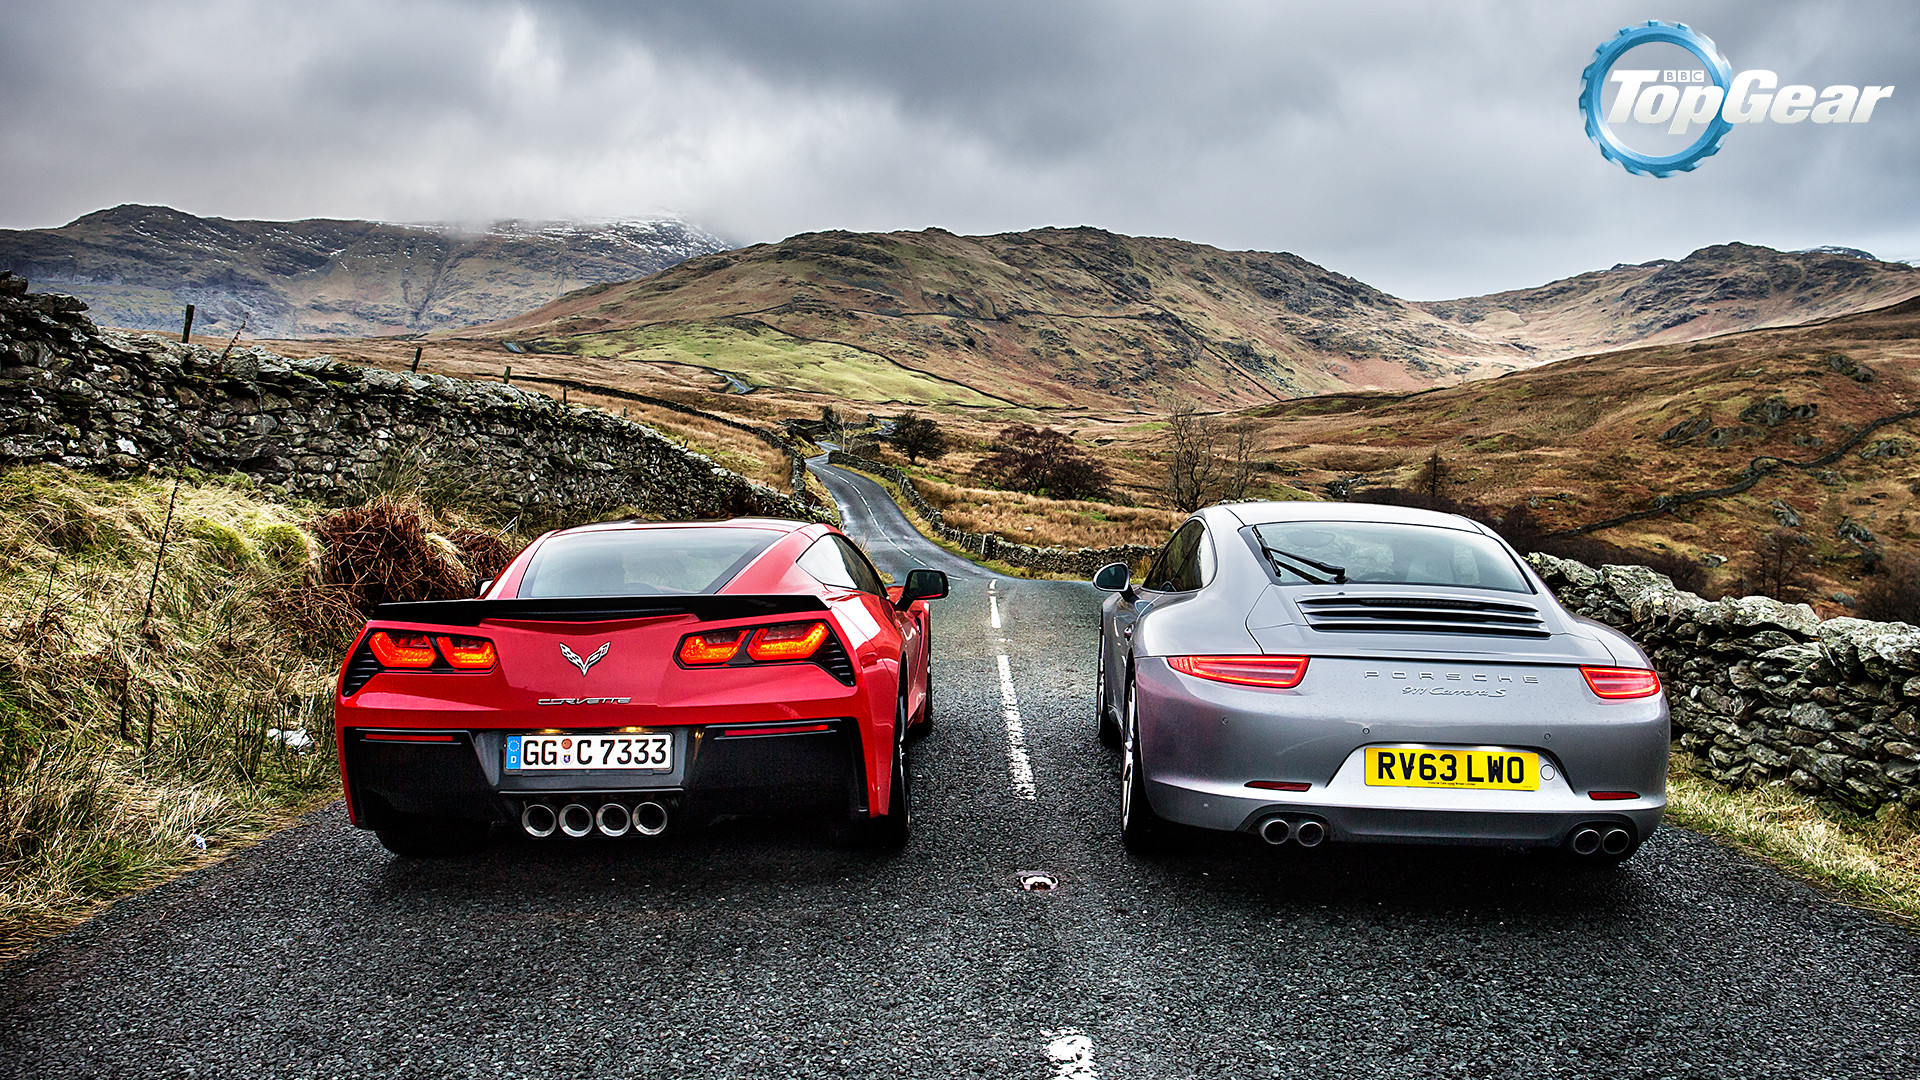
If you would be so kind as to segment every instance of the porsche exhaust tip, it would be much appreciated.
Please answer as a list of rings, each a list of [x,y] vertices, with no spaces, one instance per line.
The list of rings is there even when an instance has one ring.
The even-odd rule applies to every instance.
[[[631,816],[633,830],[643,836],[658,836],[667,829],[669,818],[667,808],[660,803],[649,801],[634,806]]]
[[[610,802],[601,806],[595,814],[595,822],[599,832],[607,837],[618,837],[627,834],[632,823],[632,817],[627,808],[618,803]]]
[[[1600,849],[1609,856],[1617,856],[1626,852],[1631,845],[1632,839],[1631,834],[1624,828],[1616,826],[1605,831],[1600,840]]]
[[[1273,817],[1268,819],[1258,827],[1258,834],[1263,841],[1272,846],[1279,846],[1285,844],[1292,836],[1292,826],[1286,819],[1279,817]]]
[[[524,833],[535,838],[545,838],[551,836],[557,827],[557,818],[553,808],[543,803],[529,802],[523,809],[521,816],[521,823]]]
[[[594,813],[588,806],[578,803],[568,803],[559,811],[558,820],[560,830],[566,835],[575,839],[587,836],[594,828]]]
[[[1570,849],[1577,855],[1589,856],[1601,849],[1602,837],[1599,830],[1591,826],[1582,826],[1573,833],[1569,842]]]
[[[1304,848],[1313,848],[1319,846],[1325,839],[1325,827],[1319,821],[1307,820],[1299,823],[1294,829],[1294,839]]]

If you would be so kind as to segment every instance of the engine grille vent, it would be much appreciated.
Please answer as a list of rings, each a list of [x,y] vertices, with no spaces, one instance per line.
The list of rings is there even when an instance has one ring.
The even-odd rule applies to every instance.
[[[835,637],[829,636],[826,641],[811,659],[845,685],[853,686],[855,682],[853,665],[845,649]]]
[[[1299,599],[1298,604],[1312,630],[1327,632],[1415,633],[1460,634],[1537,638],[1551,637],[1540,614],[1532,605],[1489,601],[1426,597],[1396,597],[1384,596],[1344,597],[1324,596]]]
[[[355,652],[347,665],[343,679],[342,692],[344,696],[351,696],[364,686],[373,676],[382,670],[379,662],[370,649],[364,644]]]

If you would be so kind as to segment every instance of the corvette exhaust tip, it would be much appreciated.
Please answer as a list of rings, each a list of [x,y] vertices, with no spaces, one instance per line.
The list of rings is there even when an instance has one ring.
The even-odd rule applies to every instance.
[[[631,826],[631,816],[627,808],[618,803],[609,802],[601,806],[595,816],[596,825],[600,833],[609,837],[617,837],[625,835]]]
[[[645,836],[658,836],[667,829],[669,818],[667,808],[660,803],[648,801],[635,806],[631,815],[631,820],[634,831]]]
[[[584,804],[576,803],[569,803],[560,810],[558,816],[559,828],[566,835],[573,838],[583,838],[594,830],[594,812]]]
[[[1619,827],[1615,827],[1607,830],[1602,836],[1600,842],[1600,847],[1602,851],[1611,856],[1621,855],[1631,846],[1632,838],[1626,829]]]
[[[1258,827],[1258,836],[1269,845],[1278,846],[1285,844],[1291,837],[1293,830],[1291,825],[1285,818],[1275,817],[1268,819]]]
[[[1570,838],[1569,845],[1572,851],[1577,855],[1586,856],[1592,855],[1601,848],[1602,838],[1599,830],[1590,826],[1583,826],[1575,831]]]
[[[1313,848],[1319,846],[1325,839],[1325,827],[1319,821],[1307,820],[1301,822],[1294,830],[1294,839],[1304,848]]]
[[[529,802],[523,809],[521,816],[521,823],[524,833],[535,838],[545,838],[551,836],[557,826],[557,818],[553,808],[543,803]]]

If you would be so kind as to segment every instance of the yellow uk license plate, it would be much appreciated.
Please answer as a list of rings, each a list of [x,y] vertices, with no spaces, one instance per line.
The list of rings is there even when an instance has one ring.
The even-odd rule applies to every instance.
[[[1504,750],[1456,750],[1382,747],[1365,748],[1365,784],[1373,786],[1427,787],[1514,790],[1539,790],[1539,754]]]

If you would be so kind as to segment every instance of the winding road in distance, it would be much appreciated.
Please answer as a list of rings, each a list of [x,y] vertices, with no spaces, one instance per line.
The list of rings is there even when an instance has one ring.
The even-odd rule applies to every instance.
[[[1689,832],[1665,828],[1618,872],[1499,852],[1377,847],[1299,851],[1209,839],[1151,861],[1126,855],[1116,839],[1117,755],[1097,743],[1090,703],[1097,601],[1090,585],[1000,578],[926,543],[872,481],[816,463],[856,538],[890,574],[925,564],[950,573],[954,595],[936,606],[936,730],[914,748],[915,832],[904,852],[838,850],[809,822],[735,820],[650,843],[504,843],[463,861],[399,862],[347,825],[339,804],[223,863],[131,899],[0,973],[0,1075],[46,1077],[1010,1077],[1841,1077],[1920,1076],[1920,940]],[[1057,890],[1022,891],[1022,872],[1054,874]]]

